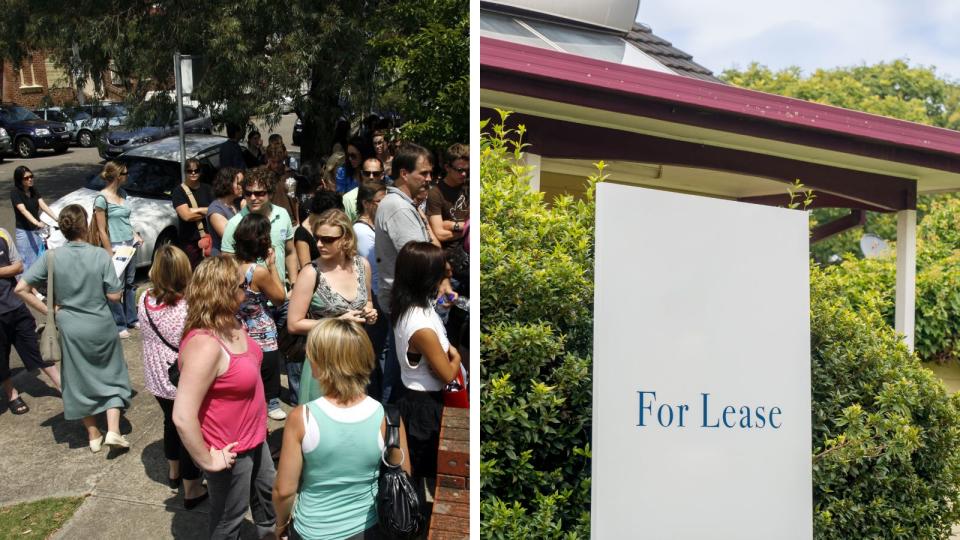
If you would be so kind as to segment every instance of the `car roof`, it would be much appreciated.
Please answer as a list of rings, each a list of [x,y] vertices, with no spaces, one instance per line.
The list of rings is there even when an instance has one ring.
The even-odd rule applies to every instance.
[[[175,136],[162,139],[133,149],[125,153],[124,157],[139,157],[179,162],[180,156],[179,138]],[[194,134],[187,134],[185,138],[186,156],[193,157],[208,153],[228,140],[225,136]]]

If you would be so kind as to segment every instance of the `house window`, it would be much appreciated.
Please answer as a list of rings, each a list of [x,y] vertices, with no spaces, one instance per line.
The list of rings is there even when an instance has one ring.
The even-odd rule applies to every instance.
[[[110,84],[114,86],[119,87],[123,85],[123,81],[119,73],[115,62],[111,60],[109,64],[109,76]]]
[[[36,83],[36,76],[32,60],[29,60],[29,64],[20,68],[19,72],[20,86],[21,89],[28,88],[40,88],[40,85]]]

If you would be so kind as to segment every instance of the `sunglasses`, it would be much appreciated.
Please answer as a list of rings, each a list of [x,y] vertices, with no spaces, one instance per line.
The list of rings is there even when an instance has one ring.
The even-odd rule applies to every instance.
[[[453,170],[457,172],[462,175],[468,175],[469,173],[469,167],[464,168],[450,167]]]
[[[31,174],[29,175],[24,175],[22,179],[25,180],[31,180],[35,177]]]
[[[378,178],[382,176],[383,175],[383,171],[367,171],[363,170],[365,171],[361,171],[362,176],[368,178]]]
[[[253,191],[247,190],[243,190],[244,197],[252,197],[250,196],[259,197],[264,197],[269,193],[265,190],[257,190]]]
[[[197,169],[186,169],[186,173],[189,174],[199,174],[201,170]]]
[[[325,244],[332,244],[344,236],[342,234],[338,236],[318,236],[317,238],[320,243]]]

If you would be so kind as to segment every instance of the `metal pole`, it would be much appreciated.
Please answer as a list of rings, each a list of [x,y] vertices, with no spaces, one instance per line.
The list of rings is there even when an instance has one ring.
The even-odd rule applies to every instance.
[[[174,53],[175,73],[176,96],[179,133],[180,159],[181,182],[186,182],[185,167],[186,153],[185,146],[185,139],[182,106],[183,108],[182,82],[181,75],[181,59],[183,58],[179,52]]]

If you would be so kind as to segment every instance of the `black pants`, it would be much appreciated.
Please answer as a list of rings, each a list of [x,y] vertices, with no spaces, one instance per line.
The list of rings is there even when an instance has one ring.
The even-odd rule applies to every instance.
[[[21,304],[18,308],[8,312],[0,314],[0,383],[10,378],[10,356],[11,346],[15,347],[26,369],[33,370],[43,367],[43,361],[40,355],[38,337],[36,333],[36,321],[26,306]]]
[[[264,387],[265,397],[267,401],[274,399],[279,398],[280,394],[281,385],[280,366],[281,354],[278,349],[273,351],[263,351],[263,358],[261,366],[261,377]]]
[[[196,480],[200,478],[201,472],[195,464],[183,444],[178,433],[172,417],[174,402],[175,401],[155,396],[164,414],[164,453],[167,460],[178,460],[180,464],[180,474],[182,479],[187,480]]]
[[[436,477],[439,438],[443,406],[443,399],[442,392],[429,392],[407,389],[397,403],[400,413],[405,425],[411,465],[415,476],[430,477]]]

